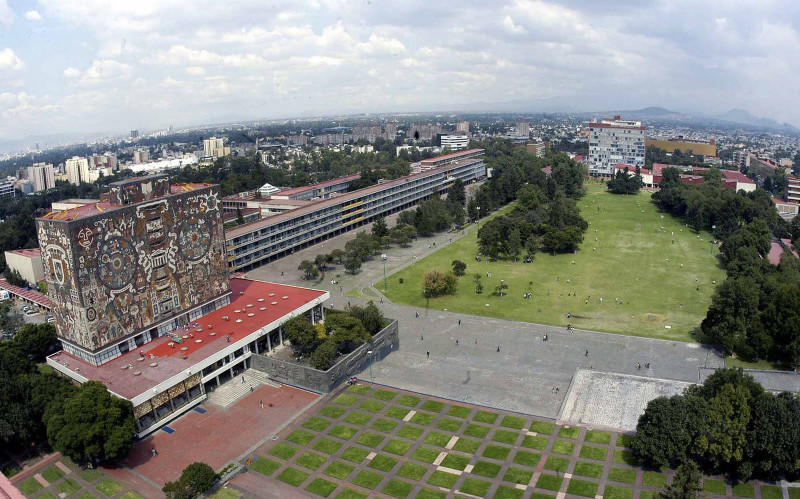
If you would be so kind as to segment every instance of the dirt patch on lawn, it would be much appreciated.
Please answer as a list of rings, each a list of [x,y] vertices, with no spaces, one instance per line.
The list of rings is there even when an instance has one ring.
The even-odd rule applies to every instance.
[[[641,318],[643,322],[652,323],[659,323],[663,322],[667,319],[664,315],[660,314],[649,313],[641,314]]]

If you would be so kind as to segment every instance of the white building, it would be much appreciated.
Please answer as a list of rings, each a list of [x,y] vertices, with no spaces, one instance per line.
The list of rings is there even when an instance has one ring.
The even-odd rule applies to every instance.
[[[447,135],[440,135],[440,145],[443,149],[446,147],[453,151],[457,151],[467,149],[469,145],[469,137],[465,134],[449,134]]]
[[[54,169],[52,164],[36,163],[26,169],[28,178],[33,183],[33,192],[41,192],[55,187],[54,178]]]
[[[621,120],[619,115],[611,119],[603,119],[599,122],[592,122],[588,123],[589,133],[589,159],[588,163],[590,175],[610,176],[614,174],[615,165],[622,163],[640,167],[644,167],[645,161],[645,140],[646,126],[642,125],[640,121]]]
[[[74,185],[78,185],[83,181],[85,182],[84,178],[88,175],[88,160],[85,158],[74,156],[74,157],[66,160],[65,164],[65,168],[69,183]]]
[[[0,197],[14,195],[14,177],[7,177],[5,178],[0,178]]]
[[[529,137],[530,133],[530,130],[529,123],[524,121],[519,121],[517,124],[516,132],[517,136],[524,137]]]
[[[28,249],[10,251],[6,251],[4,254],[7,266],[11,269],[16,270],[20,275],[24,279],[30,284],[35,286],[38,281],[44,277],[44,273],[40,248]]]
[[[217,158],[225,156],[230,155],[231,151],[230,147],[224,147],[224,138],[212,137],[203,141],[204,152],[204,156]]]

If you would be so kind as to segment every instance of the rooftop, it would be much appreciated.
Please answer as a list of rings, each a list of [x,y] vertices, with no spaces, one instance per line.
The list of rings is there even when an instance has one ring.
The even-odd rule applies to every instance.
[[[19,296],[47,308],[52,308],[52,302],[47,296],[37,291],[22,288],[8,283],[5,278],[0,278],[0,288],[4,289],[15,295]]]
[[[41,219],[71,221],[109,211],[128,207],[129,205],[116,205],[106,201],[95,201],[88,204],[85,204],[61,211],[48,213],[39,218]],[[172,184],[170,187],[170,194],[172,195],[190,191],[213,185],[206,183],[188,183],[184,184]]]
[[[353,175],[345,176],[301,187],[283,190],[271,194],[271,196],[290,196],[309,191],[340,184],[344,182],[351,182],[360,178],[361,174],[355,174]]]
[[[454,160],[470,154],[478,154],[479,152],[483,152],[483,149],[475,148],[471,149],[468,149],[461,151],[456,152],[441,156],[434,157],[427,159],[421,161],[421,164],[426,165],[435,163],[443,161]]]
[[[288,315],[299,307],[314,301],[327,299],[328,292],[236,277],[230,280],[231,292],[231,304],[200,317],[190,324],[173,332],[182,337],[182,343],[174,342],[170,336],[160,337],[99,366],[94,366],[64,351],[51,355],[50,359],[86,378],[102,381],[110,391],[129,399],[139,395],[239,341],[256,331]],[[228,343],[227,335],[232,339]]]
[[[41,248],[33,248],[31,249],[24,249],[9,251],[12,253],[29,258],[41,258]]]

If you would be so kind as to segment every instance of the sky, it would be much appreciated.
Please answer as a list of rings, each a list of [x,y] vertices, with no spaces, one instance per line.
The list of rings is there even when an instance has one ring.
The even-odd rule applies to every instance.
[[[761,0],[644,0],[504,1],[256,0],[0,0],[0,139],[17,139],[31,135],[83,132],[111,133],[238,120],[322,115],[339,112],[457,111],[472,103],[530,101],[529,109],[558,106],[575,111],[596,111],[660,106],[680,111],[715,114],[735,108],[800,126],[800,15],[800,2]]]

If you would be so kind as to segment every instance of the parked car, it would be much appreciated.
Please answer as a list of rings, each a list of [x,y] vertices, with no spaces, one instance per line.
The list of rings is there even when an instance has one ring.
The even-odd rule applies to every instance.
[[[53,323],[55,322],[55,318],[53,317],[48,317],[46,320],[47,323]]]

